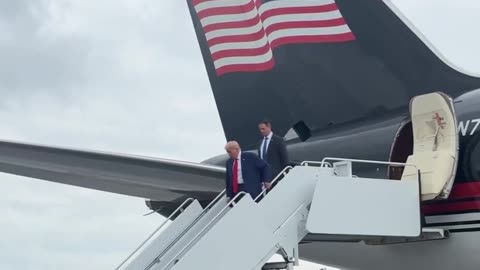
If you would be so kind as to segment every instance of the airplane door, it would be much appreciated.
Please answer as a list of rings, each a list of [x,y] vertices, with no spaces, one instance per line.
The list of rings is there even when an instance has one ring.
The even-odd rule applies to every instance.
[[[410,112],[412,123],[413,139],[414,141],[413,154],[408,157],[407,164],[413,164],[417,168],[410,166],[405,167],[402,177],[402,180],[416,177],[417,173],[416,169],[420,170],[422,195],[422,200],[443,199],[448,197],[454,181],[458,160],[458,148],[459,142],[456,117],[454,110],[453,101],[447,94],[437,92],[414,97],[410,103]]]

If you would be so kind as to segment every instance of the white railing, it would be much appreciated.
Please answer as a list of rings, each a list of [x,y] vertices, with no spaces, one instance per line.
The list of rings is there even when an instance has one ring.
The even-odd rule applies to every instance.
[[[188,198],[175,210],[170,215],[164,222],[147,237],[128,257],[123,260],[120,264],[115,270],[118,270],[136,254],[150,239],[168,223],[174,216],[180,212],[183,212],[184,208],[185,205],[194,201],[194,199],[192,198]]]
[[[283,176],[286,175],[288,170],[293,168],[291,166],[287,166],[269,183],[273,185],[275,183]],[[267,193],[268,189],[264,189],[254,200],[257,203],[259,198]]]
[[[209,229],[211,225],[215,222],[229,209],[231,205],[233,206],[236,200],[237,199],[242,195],[246,195],[247,193],[242,191],[242,192],[237,193],[236,196],[229,201],[226,206],[222,208],[218,214],[214,216],[211,221],[207,223],[205,227],[201,230],[178,252],[176,256],[175,256],[167,263],[163,269],[165,269],[169,266],[183,254],[193,243],[201,237],[203,233]],[[149,268],[145,269],[148,270]]]
[[[166,254],[187,232],[209,211],[211,207],[215,204],[225,195],[226,191],[225,189],[220,193],[219,193],[215,199],[210,202],[194,221],[181,232],[164,250],[157,256],[156,255],[155,259],[144,269],[147,270],[154,266],[162,256]]]

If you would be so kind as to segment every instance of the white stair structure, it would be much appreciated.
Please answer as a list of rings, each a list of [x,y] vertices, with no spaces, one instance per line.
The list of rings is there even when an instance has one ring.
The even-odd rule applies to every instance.
[[[421,195],[419,179],[396,180],[359,178],[351,175],[351,162],[366,162],[362,161],[333,159],[341,162],[333,166],[324,161],[320,162],[305,162],[300,166],[286,168],[274,181],[274,188],[254,199],[248,194],[240,193],[228,203],[223,192],[203,210],[197,200],[189,199],[173,213],[169,225],[158,230],[116,269],[134,270],[184,270],[199,269],[220,270],[231,269],[235,270],[256,269],[291,269],[299,263],[298,244],[309,233],[318,235],[320,240],[331,241],[358,240],[371,241],[370,245],[412,241],[429,240],[429,236],[422,236],[420,208]],[[284,262],[274,263],[267,263],[273,255],[278,253],[282,255]],[[431,238],[439,239],[438,233]]]

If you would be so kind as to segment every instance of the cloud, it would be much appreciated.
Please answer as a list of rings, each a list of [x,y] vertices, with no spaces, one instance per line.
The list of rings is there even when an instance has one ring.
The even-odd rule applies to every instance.
[[[199,161],[222,152],[224,138],[206,75],[185,4],[174,1],[91,1],[2,1],[0,5],[0,92],[2,96],[0,100],[0,138],[35,143]],[[157,215],[142,217],[148,211],[142,199],[123,196],[2,174],[0,178],[2,189],[9,191],[0,198],[0,228],[4,236],[0,244],[3,254],[0,269],[112,269],[164,219]]]
[[[80,269],[84,268],[95,269],[112,269],[114,264],[118,263],[164,219],[155,214],[147,217],[142,216],[147,210],[140,199],[51,183],[24,179],[19,177],[2,175],[2,189],[12,191],[2,197],[0,207],[2,218],[0,222],[3,238],[0,245],[4,259],[0,263],[0,269]]]
[[[173,157],[198,161],[212,156],[212,151],[197,151],[196,146],[200,144],[211,145],[221,151],[224,139],[198,48],[193,38],[193,28],[184,2],[179,3],[156,1],[105,1],[22,1],[9,8],[15,10],[15,16],[4,19],[16,35],[0,51],[0,59],[6,59],[0,66],[0,86],[3,96],[0,102],[5,138],[17,137],[35,142],[95,149]],[[205,118],[192,119],[192,115],[201,115]],[[188,146],[179,148],[178,144]],[[32,136],[24,136],[33,132]]]
[[[0,66],[0,87],[4,96],[9,96],[23,90],[29,93],[36,91],[49,91],[66,88],[75,85],[79,85],[86,80],[85,65],[85,57],[88,53],[89,47],[88,41],[83,36],[59,36],[48,29],[48,22],[51,17],[49,1],[14,1],[15,3],[8,1],[2,1],[2,15],[0,19],[0,24],[7,34],[0,44],[0,58],[3,62]]]
[[[446,59],[455,65],[468,72],[475,74],[480,74],[480,69],[479,65],[480,57],[477,52],[480,45],[480,38],[476,35],[472,35],[479,20],[477,15],[480,11],[480,2],[476,1],[462,1],[461,6],[448,1],[442,1],[428,0],[424,1],[406,0],[394,0],[395,4],[439,52],[444,55]]]

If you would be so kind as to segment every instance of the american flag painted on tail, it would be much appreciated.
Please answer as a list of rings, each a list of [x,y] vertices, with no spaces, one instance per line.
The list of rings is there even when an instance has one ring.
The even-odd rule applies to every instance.
[[[193,5],[204,31],[217,75],[221,75],[230,72],[270,70],[275,64],[272,50],[281,45],[299,43],[320,43],[353,41],[355,37],[342,16],[334,0],[215,0],[193,0]]]

